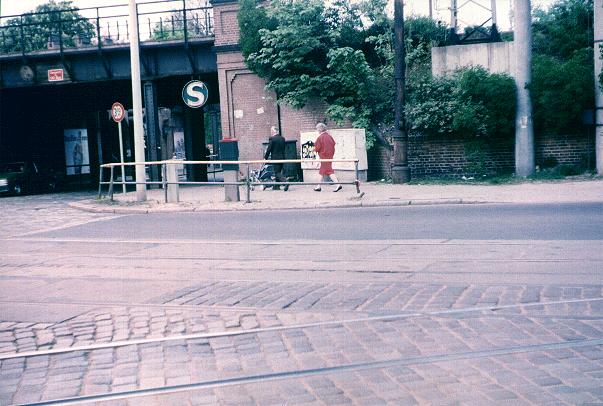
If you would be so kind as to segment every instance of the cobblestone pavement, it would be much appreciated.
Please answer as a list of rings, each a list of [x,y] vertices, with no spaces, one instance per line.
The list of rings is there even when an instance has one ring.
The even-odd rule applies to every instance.
[[[0,315],[0,405],[24,404],[85,396],[102,405],[273,405],[304,404],[319,405],[352,404],[358,405],[471,404],[547,405],[603,404],[603,280],[599,283],[541,283],[411,282],[402,274],[386,274],[389,279],[381,282],[375,274],[363,281],[340,271],[361,254],[356,246],[346,246],[324,272],[337,275],[326,279],[272,280],[270,273],[255,280],[230,280],[226,275],[205,280],[201,276],[172,281],[148,299],[117,303],[98,297],[87,298],[88,309],[56,322],[25,322]],[[9,281],[42,281],[55,288],[78,280],[80,284],[102,282],[102,273],[91,275],[82,283],[90,258],[107,260],[104,272],[112,266],[131,274],[130,281],[139,283],[146,270],[156,276],[161,264],[151,264],[148,251],[124,243],[110,249],[91,241],[75,241],[66,249],[63,241],[44,241],[23,251],[33,232],[103,220],[103,216],[74,211],[63,204],[71,197],[50,195],[0,202],[10,215],[2,230],[6,239],[1,246],[24,253],[3,258],[0,265],[0,283],[10,287]],[[80,303],[64,294],[15,299],[5,288],[0,303],[74,306]],[[172,247],[174,269],[184,251],[191,257],[183,265],[192,269],[200,263],[188,249],[179,251]],[[249,247],[233,247],[228,255],[249,253]],[[129,267],[113,257],[128,254]],[[432,250],[431,256],[448,256],[452,252]],[[144,247],[159,252],[157,243],[144,243]],[[578,249],[570,256],[580,259]],[[29,279],[16,279],[21,272]],[[395,269],[395,257],[389,265]]]
[[[0,210],[2,222],[1,229],[5,237],[46,230],[54,228],[85,223],[97,219],[108,218],[108,215],[89,213],[69,207],[67,203],[82,199],[93,199],[95,196],[94,192],[73,192],[65,193],[11,197],[0,198]]]

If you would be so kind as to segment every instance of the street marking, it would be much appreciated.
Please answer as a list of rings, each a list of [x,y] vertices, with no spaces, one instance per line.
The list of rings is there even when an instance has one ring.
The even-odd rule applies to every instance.
[[[283,331],[344,324],[377,321],[386,321],[425,316],[433,316],[475,312],[492,311],[522,307],[545,306],[549,305],[603,301],[603,298],[593,298],[591,299],[579,299],[509,305],[490,306],[470,308],[452,309],[428,312],[399,313],[381,316],[372,316],[339,320],[326,321],[285,326],[280,326],[231,331],[224,331],[212,333],[200,333],[132,340],[119,341],[75,347],[70,347],[51,349],[40,351],[34,351],[0,354],[0,360],[57,354],[82,351],[86,352],[94,350],[163,342],[197,339],[205,339],[263,333],[266,332]]]
[[[110,220],[119,218],[125,215],[113,215],[111,216],[107,216],[96,218],[84,220],[78,222],[65,224],[63,225],[40,230],[32,231],[20,234],[17,234],[8,238],[3,238],[3,240],[17,240],[21,239],[30,235],[40,234],[49,232],[56,231],[88,224],[96,222]],[[59,241],[61,240],[49,238],[48,237],[47,241]]]
[[[125,399],[190,391],[199,389],[231,386],[298,378],[344,372],[386,368],[399,366],[416,365],[467,360],[513,354],[531,352],[597,346],[603,345],[603,339],[595,339],[591,340],[581,340],[510,347],[499,349],[476,351],[408,358],[400,358],[391,360],[344,364],[337,366],[243,376],[185,384],[102,394],[51,400],[29,404],[34,405],[77,404],[101,401]]]

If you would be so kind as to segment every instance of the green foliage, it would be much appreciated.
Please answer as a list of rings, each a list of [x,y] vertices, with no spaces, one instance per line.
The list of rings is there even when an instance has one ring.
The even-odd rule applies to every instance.
[[[530,88],[534,109],[535,131],[557,134],[568,134],[580,132],[582,127],[582,114],[583,110],[590,108],[594,105],[594,86],[592,49],[582,49],[575,52],[568,61],[561,61],[552,56],[538,55],[534,57],[532,82]]]
[[[337,123],[350,122],[356,126],[361,126],[368,129],[367,147],[371,146],[374,139],[370,132],[372,127],[392,111],[393,94],[387,80],[391,78],[391,47],[390,22],[384,14],[386,0],[371,1],[367,0],[353,5],[346,0],[336,0],[327,5],[321,0],[272,0],[268,6],[262,6],[258,0],[240,0],[240,8],[238,19],[241,32],[241,46],[248,68],[267,80],[267,88],[276,92],[279,101],[298,108],[313,100],[325,102],[329,106],[326,114]]]
[[[1,53],[22,52],[29,52],[47,48],[48,42],[50,38],[62,39],[64,47],[73,47],[77,36],[90,39],[95,36],[95,27],[78,13],[71,0],[63,1],[51,0],[47,3],[39,6],[33,11],[34,14],[25,14],[20,18],[9,19],[1,30],[0,35],[3,39],[0,43],[0,49]]]
[[[485,133],[490,136],[507,138],[514,136],[516,95],[516,87],[513,78],[506,74],[492,74],[480,67],[472,67],[461,72],[458,85],[463,91],[463,97],[468,99],[484,108],[488,118],[483,124],[485,125]]]
[[[425,135],[445,135],[470,138],[482,136],[487,137],[510,137],[513,133],[515,109],[515,87],[513,79],[505,74],[490,74],[482,67],[472,67],[459,70],[452,75],[430,79],[411,87],[409,101],[406,107],[406,115],[411,131]]]
[[[547,10],[535,9],[533,13],[533,21],[532,28],[534,53],[551,56],[561,60],[569,60],[573,55],[574,51],[590,46],[593,36],[593,0],[559,0]]]
[[[406,60],[407,68],[406,73],[407,83],[411,84],[420,82],[431,77],[431,48],[434,46],[441,46],[445,44],[447,32],[445,27],[434,20],[427,17],[410,16],[406,18],[404,26],[405,30]]]
[[[532,99],[535,130],[552,134],[575,133],[582,131],[582,112],[594,105],[593,50],[592,44],[593,32],[593,0],[559,0],[546,11],[539,9],[534,10],[533,35],[533,46],[534,52],[532,81],[530,89]]]
[[[267,17],[266,9],[262,4],[263,0],[239,0],[239,5],[238,22],[241,32],[239,43],[244,58],[247,59],[251,53],[258,52],[262,45],[261,43],[260,30],[265,29],[272,30],[276,28],[276,21]]]
[[[184,12],[173,12],[168,18],[157,23],[153,27],[151,38],[158,41],[165,40],[180,39],[184,39]],[[199,36],[204,32],[204,28],[200,24],[200,22],[193,18],[188,13],[186,16],[186,27],[188,36]]]

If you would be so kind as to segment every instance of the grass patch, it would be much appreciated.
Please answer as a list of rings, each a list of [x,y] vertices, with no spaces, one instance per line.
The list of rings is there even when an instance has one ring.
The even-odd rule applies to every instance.
[[[542,170],[527,178],[518,177],[513,174],[505,174],[493,176],[471,177],[456,177],[451,176],[412,178],[408,185],[506,185],[539,182],[579,181],[586,181],[590,180],[603,179],[603,177],[597,175],[593,172],[584,172],[576,174],[574,170],[563,169],[563,166],[554,168]],[[380,184],[392,183],[390,182],[376,182]]]

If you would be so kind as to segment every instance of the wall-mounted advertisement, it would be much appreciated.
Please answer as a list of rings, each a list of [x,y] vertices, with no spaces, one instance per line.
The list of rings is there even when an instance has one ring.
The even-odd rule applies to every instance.
[[[176,129],[173,133],[174,143],[174,153],[175,159],[181,160],[185,160],[186,158],[185,140],[184,135],[184,130],[180,129]],[[182,164],[178,164],[177,169],[178,179],[182,181],[186,179],[186,167]]]
[[[89,174],[90,170],[87,129],[65,129],[64,132],[65,159],[66,159],[66,175],[72,175]]]

